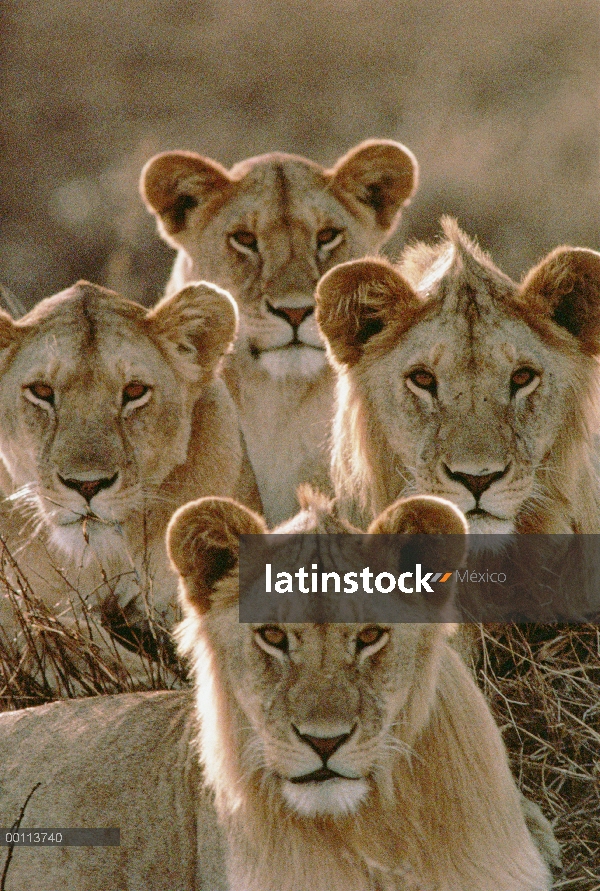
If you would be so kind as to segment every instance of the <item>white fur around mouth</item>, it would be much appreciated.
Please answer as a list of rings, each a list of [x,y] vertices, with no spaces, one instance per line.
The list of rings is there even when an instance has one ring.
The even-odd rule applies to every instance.
[[[300,343],[297,344],[289,344],[273,349],[262,351],[259,355],[258,360],[261,366],[273,377],[277,379],[282,379],[287,377],[306,378],[314,377],[327,365],[326,352],[321,348]]]
[[[299,814],[306,817],[314,817],[318,815],[343,816],[354,813],[368,793],[368,784],[364,778],[356,779],[348,779],[337,777],[321,782],[310,782],[303,784],[297,784],[285,779],[282,784],[282,792],[289,806]]]
[[[499,517],[481,509],[470,511],[465,514],[469,526],[469,531],[473,534],[511,534],[514,530],[514,521],[506,517]]]
[[[50,538],[53,545],[67,557],[76,561],[85,564],[92,558],[92,552],[97,556],[109,556],[123,547],[123,539],[117,524],[90,515],[79,515],[74,519],[67,519],[52,526],[50,530]]]

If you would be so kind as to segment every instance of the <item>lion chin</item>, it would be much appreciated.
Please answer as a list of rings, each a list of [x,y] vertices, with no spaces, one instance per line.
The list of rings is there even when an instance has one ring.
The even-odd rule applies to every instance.
[[[289,780],[284,780],[282,786],[282,793],[289,806],[301,816],[309,818],[326,815],[336,817],[346,816],[355,812],[360,804],[366,797],[369,791],[367,782],[363,778],[357,779],[348,779],[340,777],[318,782],[310,782],[299,784]]]
[[[88,517],[56,525],[52,524],[49,529],[51,543],[58,551],[75,564],[85,568],[97,560],[104,562],[124,553],[126,546],[122,530],[118,524]]]
[[[274,380],[283,380],[292,378],[309,380],[317,375],[327,364],[325,350],[307,345],[299,344],[297,345],[288,345],[275,349],[262,351],[258,357],[259,364]]]
[[[514,519],[498,517],[481,510],[469,511],[466,515],[468,521],[471,534],[488,534],[507,535],[515,532],[515,524]]]

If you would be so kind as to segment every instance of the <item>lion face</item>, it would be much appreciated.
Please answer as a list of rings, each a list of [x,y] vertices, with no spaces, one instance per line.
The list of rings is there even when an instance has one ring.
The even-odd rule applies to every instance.
[[[91,549],[95,554],[122,550],[129,523],[143,527],[143,517],[161,508],[158,490],[176,466],[185,463],[190,435],[193,406],[235,335],[236,313],[229,295],[209,285],[190,286],[150,312],[92,284],[81,283],[43,302],[16,324],[4,313],[1,318],[0,409],[5,420],[0,435],[0,450],[13,482],[12,500],[34,515],[50,535],[52,542],[68,555],[79,559]]]
[[[311,624],[248,625],[239,622],[237,564],[240,533],[264,534],[264,521],[230,500],[205,498],[185,506],[174,515],[167,534],[170,557],[181,578],[181,592],[186,618],[179,631],[180,642],[195,664],[199,683],[198,702],[202,715],[204,760],[221,759],[219,784],[223,784],[222,733],[236,732],[240,758],[234,770],[271,791],[290,810],[301,817],[338,816],[355,812],[377,787],[385,786],[402,744],[408,753],[411,739],[402,739],[402,720],[406,720],[414,730],[426,719],[439,647],[453,625]],[[370,532],[452,533],[464,543],[465,518],[450,504],[434,498],[414,498],[393,505],[370,528]],[[351,531],[321,508],[304,504],[303,513],[277,529],[277,533]],[[210,712],[216,701],[223,710],[223,695],[237,704],[230,714]],[[236,729],[223,727],[234,711]],[[406,717],[415,708],[420,717],[414,723]]]
[[[314,318],[314,290],[321,275],[335,264],[376,250],[395,230],[401,210],[416,188],[417,166],[414,157],[403,145],[383,140],[371,140],[353,149],[329,171],[300,157],[276,153],[245,160],[228,171],[211,160],[189,152],[168,152],[149,160],[142,174],[141,192],[149,209],[158,217],[160,234],[179,251],[171,282],[173,288],[200,277],[216,282],[232,292],[240,308],[240,340],[236,349],[274,377],[312,377],[326,365],[324,345]]]
[[[305,817],[353,813],[369,794],[376,772],[385,772],[393,742],[392,725],[408,697],[414,676],[420,635],[418,626],[341,625],[313,626],[287,624],[283,626],[239,627],[236,644],[241,656],[230,665],[230,682],[238,692],[239,702],[256,735],[254,745],[259,744],[262,768],[274,781],[290,808]],[[229,626],[227,631],[235,636],[236,628]]]
[[[567,428],[588,442],[589,432],[581,428],[596,387],[597,320],[599,313],[600,257],[592,251],[563,249],[550,255],[519,287],[506,278],[451,224],[445,225],[449,240],[436,251],[410,250],[398,272],[383,261],[361,261],[334,269],[319,285],[319,319],[340,375],[339,432],[348,437],[351,412],[362,412],[362,425],[378,432],[379,446],[363,441],[363,455],[354,454],[355,462],[362,460],[374,471],[376,449],[386,449],[394,458],[390,499],[403,492],[435,494],[453,501],[467,516],[472,532],[511,532],[546,496],[546,472]],[[342,467],[344,459],[338,452],[338,473],[345,475],[352,458]]]

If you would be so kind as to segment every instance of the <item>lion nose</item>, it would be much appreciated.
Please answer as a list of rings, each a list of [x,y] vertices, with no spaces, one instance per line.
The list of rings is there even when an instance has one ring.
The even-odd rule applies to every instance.
[[[294,725],[294,730],[300,739],[307,743],[322,759],[324,762],[348,740],[352,734],[353,730],[349,732],[333,737],[319,737],[301,733]]]
[[[295,307],[285,307],[287,306],[277,307],[274,306],[266,300],[267,309],[273,314],[284,319],[294,328],[298,328],[301,323],[310,315],[314,312],[315,306]]]
[[[510,464],[507,464],[504,469],[490,473],[474,474],[467,473],[460,471],[453,471],[444,463],[444,469],[450,479],[460,483],[468,489],[471,493],[477,499],[495,482],[503,478],[508,471]]]
[[[110,488],[116,481],[118,476],[118,472],[112,476],[88,480],[72,478],[63,478],[59,473],[58,476],[63,485],[78,492],[89,504],[94,496],[101,490]]]

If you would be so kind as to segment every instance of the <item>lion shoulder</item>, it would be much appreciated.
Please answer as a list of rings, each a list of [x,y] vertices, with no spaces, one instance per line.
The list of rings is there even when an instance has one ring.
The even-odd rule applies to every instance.
[[[102,887],[122,887],[124,881],[158,891],[167,885],[177,891],[197,886],[199,856],[205,878],[214,889],[225,889],[224,853],[214,809],[204,788],[193,741],[196,732],[192,692],[126,694],[63,702],[0,715],[0,824],[11,827],[23,812],[20,827],[120,828],[120,847],[72,848],[65,872],[64,848],[45,848],[33,859],[15,854],[8,870],[8,887],[39,888],[42,871],[45,886],[67,882],[83,891],[96,889],[100,876]],[[43,870],[38,858],[43,856]]]

